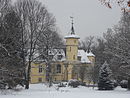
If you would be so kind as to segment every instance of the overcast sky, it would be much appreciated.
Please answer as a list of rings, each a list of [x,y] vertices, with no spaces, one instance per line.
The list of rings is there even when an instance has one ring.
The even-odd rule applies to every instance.
[[[56,23],[59,28],[61,32],[61,35],[67,35],[68,32],[70,32],[71,22],[70,16],[73,16],[74,18],[74,25],[76,34],[80,36],[82,40],[84,37],[92,35],[97,36],[102,36],[102,33],[106,31],[108,29],[106,28],[110,28],[114,25],[117,24],[120,18],[120,16],[121,12],[119,8],[116,7],[111,10],[102,5],[101,4],[98,0],[39,0],[39,1],[43,2],[49,11],[50,12],[54,15],[57,21]]]

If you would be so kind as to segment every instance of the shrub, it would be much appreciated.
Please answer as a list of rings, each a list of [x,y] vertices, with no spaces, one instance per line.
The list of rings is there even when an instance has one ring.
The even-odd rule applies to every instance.
[[[111,81],[113,82],[114,88],[115,88],[119,85],[117,81],[115,80]]]
[[[84,82],[79,81],[79,85],[84,86],[86,86],[86,83]]]
[[[74,80],[70,80],[68,84],[68,86],[70,86],[74,88],[78,87],[80,84],[81,83],[77,80],[73,79]]]
[[[120,82],[120,86],[123,88],[128,88],[128,81],[127,80],[123,80]]]
[[[58,84],[58,87],[66,87],[66,85],[61,82],[61,83]]]

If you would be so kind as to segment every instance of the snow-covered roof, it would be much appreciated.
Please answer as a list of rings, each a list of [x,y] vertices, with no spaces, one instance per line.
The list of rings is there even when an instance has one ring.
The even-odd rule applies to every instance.
[[[88,58],[84,50],[78,50],[78,56],[81,57],[81,62],[84,63],[91,63],[91,62]]]
[[[65,53],[63,49],[53,49],[48,51],[48,55],[49,55],[51,59],[52,57],[52,61],[62,61],[66,60]],[[34,56],[33,54],[34,61],[45,61],[45,60],[42,56],[42,55],[40,55],[39,51],[35,51]],[[28,60],[28,55],[26,58],[27,62]],[[43,56],[44,56],[45,55],[43,55]],[[42,58],[41,59],[41,57],[42,57]]]
[[[48,52],[48,53],[52,59],[52,61],[65,61],[66,59],[66,57],[64,49],[53,49]],[[78,55],[77,56],[81,58],[80,62],[83,63],[93,63],[89,60],[88,56],[96,56],[91,52],[88,53],[83,50],[79,49],[81,50],[78,50]],[[41,58],[41,57],[38,51],[34,53],[34,56],[35,60],[33,61],[44,61],[44,58]],[[27,60],[28,60],[28,59],[27,58]]]
[[[95,56],[90,50],[89,54],[87,51],[86,54],[87,56],[91,56],[95,57]]]
[[[49,51],[49,55],[52,55],[53,57],[53,59],[51,60],[56,61],[62,61],[66,60],[65,53],[63,49],[51,49],[53,50]],[[60,56],[60,57],[59,58],[59,56]]]
[[[70,34],[64,37],[65,39],[72,38],[80,39],[81,38],[77,35],[73,34]]]
[[[64,55],[64,50],[62,49],[53,49],[51,50],[50,50],[48,54],[51,55]]]

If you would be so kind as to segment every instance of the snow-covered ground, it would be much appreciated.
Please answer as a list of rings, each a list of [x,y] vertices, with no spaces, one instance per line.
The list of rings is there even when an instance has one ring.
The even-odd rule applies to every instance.
[[[49,88],[42,84],[33,84],[29,86],[31,87],[29,88],[31,89],[27,90],[22,89],[21,91],[11,92],[13,91],[8,91],[8,92],[6,95],[4,91],[0,94],[0,98],[130,98],[130,91],[125,90],[127,89],[123,89],[119,87],[118,86],[115,90],[111,91],[99,91],[96,89],[85,87],[72,88],[70,87],[61,88],[57,89],[58,88],[54,87]]]

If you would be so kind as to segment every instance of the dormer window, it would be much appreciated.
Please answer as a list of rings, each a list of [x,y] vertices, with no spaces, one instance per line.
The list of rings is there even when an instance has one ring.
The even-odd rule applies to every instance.
[[[49,57],[52,61],[53,58],[53,55],[49,55]]]
[[[57,58],[59,60],[61,60],[63,56],[62,55],[58,55]]]

